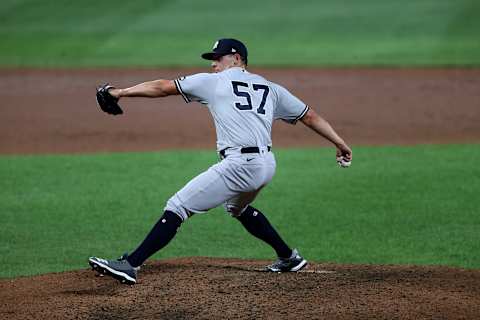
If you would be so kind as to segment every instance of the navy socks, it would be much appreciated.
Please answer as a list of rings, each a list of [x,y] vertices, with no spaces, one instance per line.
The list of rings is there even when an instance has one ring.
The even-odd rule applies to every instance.
[[[249,205],[242,214],[237,218],[242,224],[250,234],[262,240],[271,246],[276,252],[278,257],[283,258],[288,258],[292,255],[292,250],[288,246],[282,239],[264,215],[258,210],[250,206]]]
[[[172,240],[181,224],[183,220],[178,215],[170,211],[165,211],[163,215],[156,224],[137,249],[127,257],[127,261],[134,267],[137,267],[143,264],[145,260],[164,247]]]
[[[163,215],[155,225],[138,248],[127,257],[127,261],[134,267],[141,266],[148,258],[168,244],[174,237],[182,222],[182,218],[170,211],[165,211]],[[282,239],[264,215],[258,210],[248,205],[246,210],[237,218],[250,234],[262,240],[271,246],[275,251],[278,257],[285,258],[289,258],[293,252]]]

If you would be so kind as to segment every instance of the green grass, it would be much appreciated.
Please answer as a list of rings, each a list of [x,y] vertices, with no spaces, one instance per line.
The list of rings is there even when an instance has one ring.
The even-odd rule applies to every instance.
[[[263,192],[254,205],[263,210],[288,242],[299,249],[309,260],[345,263],[400,264],[437,264],[480,269],[480,223],[478,190],[480,190],[479,145],[444,145],[440,146],[395,147],[356,147],[354,164],[348,169],[336,168],[332,149],[276,150],[278,169],[274,180]],[[87,155],[23,156],[0,156],[0,278],[84,268],[89,255],[114,257],[135,248],[161,215],[165,201],[191,178],[216,161],[216,155],[208,151],[154,152]],[[208,214],[194,216],[183,225],[177,236],[169,246],[155,255],[154,259],[183,256],[204,256],[273,259],[274,255],[270,248],[247,234],[240,224],[218,208]]]
[[[276,0],[261,1],[247,0],[237,3],[220,0],[199,1],[189,0],[168,1],[144,0],[124,2],[109,0],[100,1],[2,0],[0,6],[0,66],[7,67],[29,66],[42,67],[135,66],[182,66],[205,65],[198,55],[211,48],[215,39],[222,37],[236,37],[245,41],[250,51],[250,61],[253,65],[276,66],[308,66],[403,65],[430,66],[456,65],[480,66],[480,2],[476,0],[408,0],[404,1],[384,0],[345,1],[325,0],[308,1]]]

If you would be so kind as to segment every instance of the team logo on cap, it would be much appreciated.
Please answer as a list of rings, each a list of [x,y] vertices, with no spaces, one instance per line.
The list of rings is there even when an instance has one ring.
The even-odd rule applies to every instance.
[[[231,51],[233,53],[237,52],[238,51],[234,48],[232,48]]]
[[[212,49],[214,50],[218,47],[219,41],[216,41],[215,44],[214,44]]]

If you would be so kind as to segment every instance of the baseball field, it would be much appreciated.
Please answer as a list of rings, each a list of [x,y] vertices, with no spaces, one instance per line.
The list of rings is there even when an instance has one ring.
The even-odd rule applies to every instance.
[[[1,319],[476,319],[480,317],[480,56],[480,6],[478,1],[419,0],[397,1],[243,1],[241,5],[218,1],[139,1],[124,3],[109,1],[6,1],[0,2],[0,314]],[[249,48],[249,69],[283,85],[327,119],[354,149],[351,168],[341,170],[335,162],[335,149],[303,125],[274,124],[273,146],[278,166],[276,176],[255,202],[290,244],[298,249],[311,264],[299,273],[277,274],[262,272],[262,268],[276,258],[269,247],[248,235],[241,225],[218,208],[188,220],[171,243],[143,266],[136,286],[126,286],[87,269],[89,255],[112,258],[134,249],[162,214],[166,200],[193,177],[217,162],[214,125],[206,109],[197,104],[187,104],[180,98],[120,100],[126,114],[114,117],[101,112],[95,101],[95,86],[107,82],[123,87],[158,78],[171,78],[209,70],[209,63],[198,58],[220,37],[241,38]]]

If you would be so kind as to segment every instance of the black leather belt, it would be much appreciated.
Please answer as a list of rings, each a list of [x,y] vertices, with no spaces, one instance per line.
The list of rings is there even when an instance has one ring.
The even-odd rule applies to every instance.
[[[260,153],[260,149],[257,147],[244,147],[240,149],[240,151],[242,154],[249,153]],[[218,153],[224,158],[225,157],[225,153],[228,148],[226,148],[222,150]],[[267,150],[270,151],[271,151],[271,146],[267,146]]]

